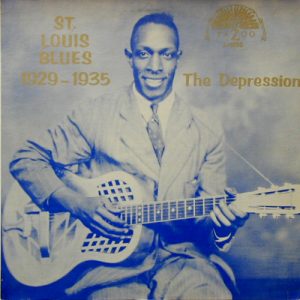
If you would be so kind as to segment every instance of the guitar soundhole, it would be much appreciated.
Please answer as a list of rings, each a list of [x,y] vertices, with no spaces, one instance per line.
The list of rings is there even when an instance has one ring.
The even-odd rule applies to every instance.
[[[112,203],[116,203],[121,202],[130,201],[134,200],[134,196],[133,192],[131,188],[126,182],[118,180],[112,180],[110,181],[109,181],[97,186],[99,195],[107,197]]]
[[[104,237],[93,233],[89,233],[86,238],[81,248],[82,253],[88,252],[107,253],[107,254],[114,253],[119,253],[126,249],[127,245],[131,242],[131,237],[126,238],[122,240],[115,240]],[[97,186],[99,195],[107,197],[112,203],[125,202],[134,200],[134,195],[132,190],[130,186],[126,182],[118,180],[111,180],[106,182],[103,182]]]
[[[82,253],[89,252],[106,253],[108,254],[119,253],[126,249],[126,246],[130,243],[131,239],[132,238],[127,238],[120,240],[113,240],[96,234],[90,233],[89,233],[86,238],[83,244],[82,243],[81,251]]]

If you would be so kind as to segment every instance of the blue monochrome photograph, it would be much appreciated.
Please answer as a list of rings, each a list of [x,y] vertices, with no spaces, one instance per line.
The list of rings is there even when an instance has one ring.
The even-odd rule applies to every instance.
[[[300,1],[230,0],[199,1],[77,0],[48,1],[44,0],[2,0],[2,132],[2,150],[1,299],[14,300],[123,300],[135,299],[164,300],[300,300],[300,107],[299,103],[300,71],[299,49]]]

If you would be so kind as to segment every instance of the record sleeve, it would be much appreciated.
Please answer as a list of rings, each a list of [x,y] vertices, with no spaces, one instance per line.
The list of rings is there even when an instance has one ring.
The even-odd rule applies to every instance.
[[[228,251],[220,253],[220,257],[232,270],[236,280],[235,299],[300,299],[300,224],[299,220],[300,194],[300,107],[299,103],[300,71],[299,51],[300,47],[300,2],[296,0],[282,1],[247,0],[235,1],[198,1],[190,0],[182,1],[88,0],[84,1],[2,0],[2,7],[2,76],[2,214],[4,214],[14,180],[8,169],[15,152],[21,148],[25,141],[45,133],[48,129],[57,124],[80,102],[87,101],[113,93],[132,84],[134,78],[127,51],[132,45],[130,38],[134,24],[143,16],[158,13],[165,13],[172,16],[178,29],[182,54],[178,61],[172,90],[194,107],[212,114],[222,125],[225,137],[227,186],[236,189],[238,193],[254,192],[270,199],[270,204],[256,204],[259,208],[236,233]],[[24,224],[9,223],[9,216],[2,216],[2,279],[2,299],[62,299],[64,287],[61,283],[32,287],[16,279],[7,260],[7,254],[15,257],[14,246],[4,244],[6,235],[20,232],[20,245],[27,239]],[[157,78],[147,79],[151,90],[155,90],[160,83]],[[286,190],[292,194],[287,203],[280,200]],[[20,272],[34,273],[33,266],[28,265],[28,269]],[[41,254],[51,259],[51,253],[45,252],[41,247]],[[177,152],[178,158],[173,160],[174,165],[180,163],[181,157]],[[136,299],[137,295],[132,291],[128,298]]]

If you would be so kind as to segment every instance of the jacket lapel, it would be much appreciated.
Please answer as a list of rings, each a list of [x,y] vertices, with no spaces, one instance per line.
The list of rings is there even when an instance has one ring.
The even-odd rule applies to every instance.
[[[124,144],[135,157],[135,165],[142,173],[156,181],[158,180],[160,167],[147,132],[145,123],[138,109],[135,97],[134,97],[130,88],[127,94],[127,99],[122,99],[120,114],[121,121],[120,126],[120,140],[122,144]]]
[[[189,107],[185,101],[177,97],[176,96],[169,119],[167,129],[165,140],[165,151],[162,159],[160,176],[158,200],[162,200],[171,184],[178,174],[184,167],[185,164],[196,144],[198,140],[197,133],[191,125],[192,123],[192,114]]]

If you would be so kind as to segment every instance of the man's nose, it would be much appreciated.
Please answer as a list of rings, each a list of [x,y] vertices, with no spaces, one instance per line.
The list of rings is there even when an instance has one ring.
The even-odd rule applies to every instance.
[[[161,59],[159,54],[158,53],[154,53],[151,58],[147,67],[148,70],[150,71],[157,72],[162,71],[163,68]]]

